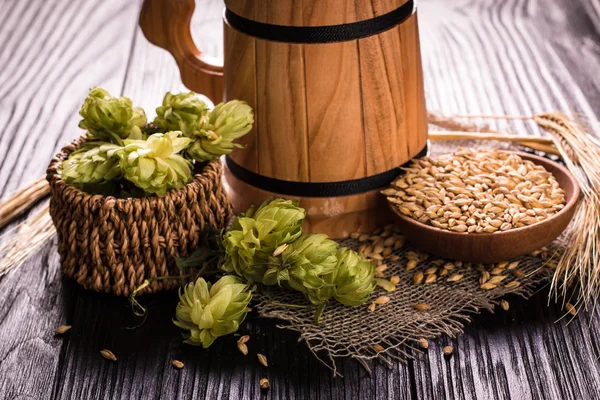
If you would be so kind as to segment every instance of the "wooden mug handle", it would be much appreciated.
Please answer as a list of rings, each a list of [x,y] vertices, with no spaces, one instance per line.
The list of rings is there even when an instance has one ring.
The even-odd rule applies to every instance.
[[[207,96],[216,104],[223,100],[223,66],[219,64],[218,60],[203,53],[197,48],[191,36],[190,25],[195,5],[195,0],[145,0],[141,9],[139,24],[146,38],[152,43],[170,52],[178,64],[183,84],[189,89]]]

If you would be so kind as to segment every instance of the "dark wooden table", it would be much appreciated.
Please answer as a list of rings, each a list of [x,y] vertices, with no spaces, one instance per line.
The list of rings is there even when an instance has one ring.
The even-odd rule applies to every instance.
[[[144,298],[150,311],[145,322],[133,315],[124,299],[88,292],[61,276],[54,243],[39,252],[17,270],[0,279],[0,397],[6,399],[43,399],[264,398],[326,399],[411,398],[463,399],[482,398],[543,399],[600,399],[599,317],[582,313],[569,324],[557,321],[563,312],[555,305],[547,306],[547,290],[543,290],[529,301],[512,298],[509,312],[477,315],[461,337],[432,341],[429,351],[413,360],[391,366],[375,365],[371,376],[352,359],[340,362],[342,378],[332,378],[330,371],[318,363],[294,333],[277,329],[275,323],[250,318],[241,331],[250,334],[253,353],[262,352],[269,358],[270,368],[260,367],[254,357],[243,357],[236,349],[234,337],[219,339],[208,352],[182,344],[179,332],[171,322],[177,297],[173,292]],[[77,111],[89,88],[97,84],[115,94],[127,95],[149,111],[157,106],[165,92],[183,89],[173,59],[165,52],[148,44],[137,26],[139,1],[107,0],[0,0],[0,193],[4,198],[42,175],[50,158],[64,143],[79,135]],[[518,115],[560,109],[571,110],[591,116],[600,109],[600,2],[596,0],[423,0],[419,4],[428,107],[448,114],[461,113]],[[194,32],[197,42],[211,54],[221,55],[220,0],[199,0]],[[70,323],[74,328],[63,338],[54,338],[54,327]],[[271,390],[262,396],[257,382],[265,375],[271,381]],[[103,348],[111,349],[119,359],[114,364],[98,355]],[[440,349],[450,343],[456,348],[453,358],[443,359]],[[179,371],[169,365],[172,359],[181,359],[186,367]],[[10,227],[2,231],[2,242],[13,234]],[[516,130],[533,129],[527,124],[516,124]]]

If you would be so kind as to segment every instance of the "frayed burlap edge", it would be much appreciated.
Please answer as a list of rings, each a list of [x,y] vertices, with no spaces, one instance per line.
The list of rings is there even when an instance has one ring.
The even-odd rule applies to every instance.
[[[388,292],[378,287],[371,296],[371,302],[381,295],[391,298],[388,303],[376,307],[375,311],[369,311],[370,301],[359,307],[346,307],[332,300],[326,307],[318,325],[314,323],[314,307],[310,306],[300,294],[282,290],[276,290],[260,296],[256,308],[260,317],[280,319],[279,328],[295,331],[300,334],[299,341],[305,341],[311,352],[337,375],[336,359],[343,357],[355,358],[370,371],[369,360],[377,359],[388,364],[395,360],[402,361],[414,357],[419,338],[433,338],[443,335],[455,336],[462,333],[464,326],[471,321],[471,316],[483,310],[493,311],[500,299],[509,294],[517,295],[527,298],[542,284],[551,278],[553,272],[544,258],[552,255],[554,249],[543,252],[542,256],[525,256],[519,258],[519,265],[514,269],[505,271],[506,278],[495,288],[486,291],[480,288],[481,273],[476,268],[483,268],[489,272],[494,269],[493,265],[480,266],[472,265],[455,266],[445,277],[437,277],[436,282],[413,284],[413,276],[435,266],[440,272],[448,261],[431,257],[419,262],[416,268],[406,271],[407,252],[418,251],[409,244],[391,254],[400,256],[398,261],[384,260],[388,267],[385,272],[386,278],[395,275],[401,278],[394,292]],[[345,239],[340,244],[356,249],[361,245],[357,240]],[[417,311],[412,306],[417,304],[425,304],[431,308],[426,311]],[[458,282],[448,282],[447,279],[456,274],[464,275]],[[306,304],[307,308],[292,308],[285,304]],[[515,270],[521,277],[517,279]]]

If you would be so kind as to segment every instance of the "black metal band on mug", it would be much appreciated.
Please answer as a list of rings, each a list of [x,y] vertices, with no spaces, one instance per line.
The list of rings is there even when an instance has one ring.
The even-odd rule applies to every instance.
[[[334,182],[303,182],[282,180],[261,175],[251,171],[241,166],[227,156],[226,161],[227,166],[233,175],[238,179],[259,189],[270,192],[276,193],[282,195],[304,197],[315,197],[319,198],[328,197],[335,197],[353,195],[384,188],[390,184],[396,177],[402,173],[402,168],[408,165],[410,161],[400,166],[384,172],[371,176],[358,179]],[[426,145],[415,158],[427,156],[428,146]]]
[[[401,23],[414,12],[414,0],[410,0],[398,8],[390,12],[371,19],[344,24],[321,26],[288,26],[264,23],[250,20],[236,14],[229,9],[225,10],[224,19],[231,27],[241,32],[254,37],[267,40],[282,42],[301,44],[327,43],[348,41],[363,38],[377,34],[392,28]]]

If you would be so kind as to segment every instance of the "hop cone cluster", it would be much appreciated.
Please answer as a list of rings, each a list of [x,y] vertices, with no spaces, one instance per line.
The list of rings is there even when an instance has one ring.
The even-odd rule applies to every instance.
[[[63,179],[71,183],[100,183],[108,181],[121,175],[121,171],[119,162],[119,158],[116,153],[122,148],[120,146],[109,143],[101,142],[94,146],[84,145],[80,150],[73,152],[63,164]]]
[[[122,140],[127,139],[143,139],[141,128],[145,126],[147,121],[144,110],[140,108],[134,108],[130,99],[126,97],[114,98],[106,90],[95,87],[90,92],[79,111],[83,119],[78,123],[81,128],[87,130],[87,138],[91,141],[97,141],[110,142],[115,144],[122,145]]]
[[[181,130],[184,136],[194,139],[187,153],[194,160],[201,162],[216,159],[225,154],[229,154],[236,148],[243,147],[233,142],[250,131],[254,122],[252,109],[247,103],[236,100],[218,104],[214,109],[209,111],[207,106],[191,92],[176,94],[167,93],[164,98],[162,106],[157,108],[157,116],[154,123],[164,129],[171,130]]]
[[[274,257],[272,265],[265,274],[263,283],[267,285],[279,285],[283,282],[291,288],[306,294],[312,291],[320,289],[327,285],[324,276],[333,273],[336,267],[338,247],[337,243],[329,239],[323,234],[310,234],[299,238],[284,249],[279,257]]]
[[[297,206],[297,201],[280,199],[264,202],[254,214],[252,208],[245,214],[240,215],[225,234],[223,239],[223,243],[227,255],[222,266],[224,271],[243,277],[251,283],[262,283],[264,275],[268,269],[270,257],[279,246],[293,242],[302,235],[302,223],[305,217],[305,210]]]
[[[168,190],[182,187],[191,180],[192,161],[203,162],[218,159],[221,155],[230,153],[235,147],[242,147],[232,142],[252,129],[253,111],[245,102],[235,101],[219,104],[212,110],[191,92],[165,95],[161,106],[157,108],[157,116],[152,127],[146,127],[146,116],[143,110],[132,106],[131,100],[125,97],[115,98],[102,88],[93,88],[81,107],[80,113],[83,118],[78,125],[86,131],[87,140],[81,150],[73,153],[63,164],[63,178],[66,182],[77,185],[82,189],[97,193],[101,192],[99,184],[112,181],[118,193],[130,195],[131,183],[144,191],[145,195],[165,196]]]
[[[254,121],[253,110],[247,103],[236,100],[225,103],[221,103],[208,113],[207,117],[203,119],[199,130],[194,136],[195,140],[188,151],[190,156],[198,161],[212,160],[224,155],[229,154],[236,148],[241,148],[241,145],[234,143],[234,140],[243,136],[251,130]]]
[[[332,297],[342,304],[350,306],[356,306],[365,303],[376,286],[376,282],[374,279],[375,269],[374,265],[363,256],[352,250],[347,248],[341,248],[337,254],[337,262],[332,273],[323,277],[325,284],[320,288],[308,293],[310,301],[315,304],[319,304],[325,302]]]
[[[174,94],[168,92],[164,97],[162,105],[156,109],[157,115],[153,123],[167,131],[174,131],[178,130],[182,131],[184,136],[191,137],[199,135],[203,120],[207,118],[209,109],[206,104],[199,99],[193,92]]]
[[[236,331],[243,318],[251,295],[246,293],[242,280],[259,288],[276,285],[303,293],[308,300],[316,306],[315,318],[317,322],[330,298],[348,306],[356,306],[365,303],[376,286],[374,265],[357,253],[347,248],[343,248],[323,234],[302,235],[302,225],[306,213],[295,200],[275,199],[263,203],[255,212],[252,208],[245,214],[241,214],[228,230],[220,237],[224,254],[219,267],[227,274],[212,287],[200,278],[197,282],[186,287],[176,311],[178,326],[189,331],[188,343],[207,347],[219,336]],[[225,296],[215,289],[229,284],[233,287]],[[218,299],[223,302],[218,305],[212,305]],[[207,257],[204,250],[202,260]]]
[[[175,325],[187,331],[185,343],[196,345],[202,345],[204,349],[209,347],[217,337],[223,336],[237,331],[247,312],[247,307],[252,297],[251,291],[239,278],[231,275],[225,275],[212,285],[199,277],[195,283],[189,283],[179,294],[180,301],[176,309],[176,316]]]
[[[305,217],[305,212],[295,201],[280,199],[276,199],[261,206],[253,216],[252,209],[247,214],[240,216],[223,237],[223,244],[226,254],[220,268],[228,273],[233,273],[253,283],[268,285],[277,285],[302,292],[313,304],[323,306],[331,297],[345,305],[353,306],[362,304],[367,300],[377,284],[374,278],[375,267],[361,255],[347,248],[339,248],[337,243],[320,234],[302,235],[301,225]]]
[[[151,135],[147,140],[125,140],[125,146],[121,151],[121,157],[120,166],[124,177],[146,192],[164,196],[168,190],[182,187],[191,180],[191,163],[178,153],[186,147],[191,140],[187,138],[179,137],[181,132],[176,131],[163,134],[159,133]]]

